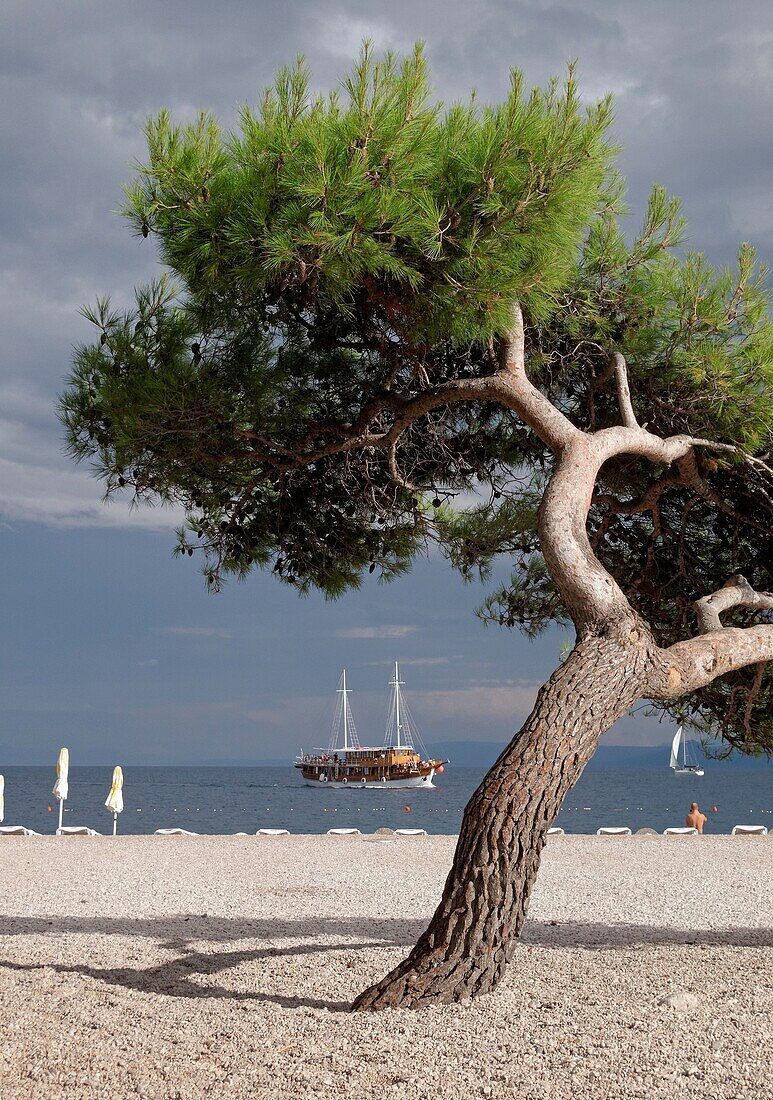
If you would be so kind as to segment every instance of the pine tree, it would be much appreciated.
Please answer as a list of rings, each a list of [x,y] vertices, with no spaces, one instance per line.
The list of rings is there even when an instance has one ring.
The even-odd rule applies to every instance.
[[[563,83],[528,92],[515,72],[508,97],[498,106],[434,103],[422,54],[376,59],[367,46],[339,95],[313,97],[304,65],[282,71],[256,111],[243,110],[238,134],[224,134],[210,115],[181,128],[163,111],[147,128],[148,160],[128,192],[126,213],[137,234],[155,242],[169,275],[138,291],[134,308],[116,312],[106,298],[85,312],[98,337],[80,348],[60,409],[73,457],[94,459],[108,492],[182,504],[190,517],[176,547],[180,555],[202,554],[208,586],[263,566],[285,584],[339,596],[371,572],[391,581],[434,542],[466,576],[484,575],[502,554],[513,560],[513,580],[486,599],[481,617],[534,634],[557,619],[575,627],[576,644],[467,806],[451,874],[433,921],[407,959],[355,1003],[360,1008],[454,1000],[495,988],[514,950],[548,827],[607,729],[641,699],[748,754],[773,750],[769,661],[773,654],[769,577],[773,475],[770,464],[773,373],[765,273],[745,244],[735,271],[714,271],[700,254],[680,251],[684,229],[677,202],[655,188],[641,233],[628,245],[621,229],[622,193],[608,137],[611,102],[583,107],[572,70]],[[453,501],[472,491],[480,503],[463,511]]]

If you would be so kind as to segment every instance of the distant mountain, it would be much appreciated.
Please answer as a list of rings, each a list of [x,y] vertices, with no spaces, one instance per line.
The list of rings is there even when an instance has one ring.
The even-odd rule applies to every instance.
[[[667,767],[670,754],[670,742],[658,746],[629,746],[601,744],[587,767],[593,769],[605,768],[630,769]],[[452,766],[486,768],[492,764],[502,750],[503,744],[485,741],[480,742],[467,741],[463,742],[449,742],[444,745],[428,744],[430,754],[449,759]],[[751,758],[736,755],[725,761],[706,760],[706,767],[727,768],[770,768],[773,778],[773,760]],[[696,742],[695,747],[700,757],[700,747]]]
[[[670,742],[659,746],[639,746],[601,745],[588,766],[591,770],[604,768],[617,769],[664,768],[669,762]],[[503,743],[487,741],[459,741],[440,744],[430,742],[426,747],[430,755],[450,761],[451,766],[487,770],[502,751]],[[123,760],[126,766],[168,767],[172,766],[233,768],[274,767],[288,771],[292,763],[290,759],[274,758],[212,758],[196,761],[166,761],[162,764],[144,765],[133,760]],[[706,760],[706,768],[769,768],[773,780],[773,760],[748,758],[735,756],[726,761]],[[18,749],[5,748],[0,742],[0,760],[4,760],[7,766],[24,766],[18,759]],[[87,759],[78,762],[84,766],[101,766],[112,768],[112,759]],[[38,761],[33,766],[53,766],[50,760]]]

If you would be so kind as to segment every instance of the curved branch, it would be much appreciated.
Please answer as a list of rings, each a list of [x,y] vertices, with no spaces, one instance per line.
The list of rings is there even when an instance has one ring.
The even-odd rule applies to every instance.
[[[490,376],[449,382],[424,391],[409,399],[387,392],[368,402],[352,423],[340,426],[336,438],[320,446],[312,446],[308,437],[297,444],[295,450],[277,447],[269,441],[270,448],[280,451],[282,459],[274,464],[279,469],[297,468],[333,455],[369,448],[390,448],[399,438],[405,429],[422,416],[444,406],[470,401],[498,400]],[[392,425],[385,431],[371,431],[369,425],[383,412],[393,414]],[[251,457],[263,459],[268,457],[263,451],[248,452]],[[260,438],[253,433],[252,438]]]
[[[743,575],[737,575],[730,578],[722,588],[711,594],[700,598],[695,603],[699,634],[703,635],[722,629],[721,614],[735,607],[743,607],[764,610],[773,610],[773,594],[765,592],[756,592]]]
[[[718,510],[747,525],[752,526],[764,532],[767,536],[771,538],[771,526],[764,524],[728,505],[722,497],[707,482],[701,474],[694,449],[677,463],[680,475],[681,483],[695,491],[702,499],[714,505]],[[699,445],[694,441],[693,447]]]
[[[660,498],[668,490],[681,487],[690,489],[704,500],[714,505],[718,510],[747,525],[762,531],[769,537],[773,537],[770,526],[760,522],[728,505],[721,496],[709,485],[701,474],[694,450],[690,450],[683,458],[676,461],[677,473],[664,475],[652,483],[640,497],[630,500],[622,500],[608,493],[594,494],[593,503],[597,505],[604,505],[609,509],[605,514],[601,530],[605,532],[612,517],[616,515],[631,515],[649,512],[654,514],[657,509]],[[598,539],[598,530],[594,540],[594,546]]]
[[[444,406],[465,402],[488,401],[501,404],[515,412],[554,453],[559,453],[584,434],[529,380],[525,367],[525,342],[522,312],[517,302],[513,307],[513,321],[510,329],[500,340],[497,372],[472,379],[456,380],[429,388],[407,400],[387,390],[367,402],[353,423],[341,426],[338,436],[322,446],[300,442],[293,453],[282,450],[283,459],[275,465],[287,468],[304,465],[335,454],[372,447],[390,449],[408,426],[426,414]],[[388,430],[381,432],[370,431],[370,426],[381,413],[392,413],[393,421]],[[254,457],[266,457],[260,451]]]
[[[749,666],[762,664],[773,659],[773,625],[766,624],[743,628],[723,627],[720,616],[725,611],[738,607],[773,610],[773,594],[755,591],[743,576],[735,575],[719,590],[696,601],[699,633],[696,637],[679,642],[657,653],[660,666],[656,674],[656,682],[651,685],[651,697],[661,699],[677,698],[707,685],[723,675]]]
[[[397,441],[393,440],[387,448],[387,458],[390,475],[395,484],[408,491],[415,494],[421,494],[421,489],[410,482],[401,474],[397,462]]]
[[[739,458],[745,464],[773,479],[773,469],[764,461],[752,455],[735,445],[721,443],[698,437],[692,439],[694,447],[732,454]]]
[[[590,544],[586,523],[599,470],[610,458],[623,454],[637,455],[659,465],[669,466],[690,451],[691,437],[679,436],[663,439],[643,429],[624,427],[603,429],[591,435],[580,433],[559,458],[546,490],[540,510],[539,523],[540,544],[548,569],[578,630],[582,631],[623,613],[627,616],[633,614],[629,601],[615,580],[597,558]]]
[[[512,312],[512,324],[500,341],[498,358],[499,368],[492,380],[493,388],[492,399],[500,400],[519,415],[526,425],[532,429],[554,453],[559,453],[584,434],[528,379],[525,367],[525,341],[523,315],[519,305],[515,302]]]
[[[747,628],[727,627],[674,644],[660,652],[664,664],[663,675],[652,685],[648,696],[658,699],[674,699],[703,687],[725,674],[750,666],[773,660],[773,625],[761,625]]]

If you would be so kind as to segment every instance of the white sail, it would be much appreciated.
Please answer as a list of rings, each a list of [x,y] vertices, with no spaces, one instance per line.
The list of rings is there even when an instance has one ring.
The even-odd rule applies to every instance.
[[[670,766],[672,768],[676,768],[679,766],[679,762],[678,758],[680,743],[682,735],[682,727],[679,726],[673,740],[671,749]]]
[[[670,766],[675,776],[704,776],[704,771],[701,767],[696,753],[691,741],[683,736],[683,730],[681,725],[674,736],[671,749]]]
[[[683,763],[686,768],[697,770],[698,768],[698,763],[697,754],[693,745],[693,742],[686,738],[683,743]]]

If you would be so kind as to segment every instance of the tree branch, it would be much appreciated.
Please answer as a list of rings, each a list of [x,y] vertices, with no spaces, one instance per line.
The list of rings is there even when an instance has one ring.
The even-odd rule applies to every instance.
[[[397,485],[412,493],[420,494],[422,490],[418,487],[414,485],[401,474],[397,462],[397,441],[393,440],[387,449],[387,459],[390,476]]]
[[[723,675],[751,665],[759,665],[773,659],[773,625],[766,624],[743,628],[722,626],[720,614],[735,607],[773,610],[773,594],[756,592],[743,576],[735,575],[718,591],[696,601],[699,633],[696,637],[679,642],[658,652],[657,668],[650,692],[651,698],[664,699],[677,698],[707,685]]]
[[[741,448],[735,445],[721,443],[695,436],[692,441],[694,447],[733,454],[757,471],[765,474],[773,480],[773,469],[763,460],[749,454]]]
[[[616,351],[613,355],[613,367],[615,375],[618,403],[623,423],[626,427],[633,428],[639,427],[633,408],[628,380],[626,361],[622,354]]]
[[[748,666],[773,660],[773,625],[759,625],[745,628],[728,627],[713,631],[675,644],[660,652],[664,667],[663,676],[650,686],[649,697],[659,699],[673,699],[692,692],[709,684],[721,676]]]
[[[539,537],[544,558],[553,580],[560,592],[575,626],[582,631],[621,615],[629,616],[633,613],[627,598],[614,579],[595,556],[588,537],[586,523],[599,470],[610,459],[622,454],[639,455],[658,465],[669,466],[689,452],[691,445],[690,436],[679,436],[663,439],[641,428],[619,426],[600,430],[590,435],[578,432],[573,442],[559,457],[543,498],[539,519]]]
[[[773,593],[756,592],[742,574],[730,578],[722,588],[712,594],[702,597],[695,602],[699,634],[703,635],[722,629],[721,614],[731,608],[738,607],[773,610]]]
[[[583,434],[528,378],[525,367],[525,341],[523,315],[519,305],[515,303],[513,307],[511,327],[500,340],[498,358],[499,368],[492,380],[494,387],[492,397],[501,401],[519,415],[526,425],[532,429],[554,453],[558,454]]]

